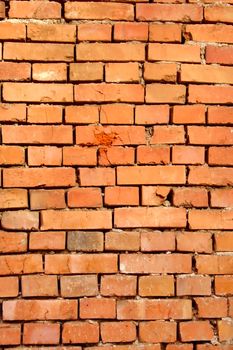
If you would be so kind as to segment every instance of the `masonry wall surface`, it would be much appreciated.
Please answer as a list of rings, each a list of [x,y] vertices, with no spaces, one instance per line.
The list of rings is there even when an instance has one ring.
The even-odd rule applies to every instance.
[[[0,113],[1,133],[0,157],[1,175],[0,203],[1,213],[0,242],[0,349],[89,350],[144,350],[233,350],[233,77],[233,1],[185,0],[31,1],[0,1],[0,69],[1,91]]]

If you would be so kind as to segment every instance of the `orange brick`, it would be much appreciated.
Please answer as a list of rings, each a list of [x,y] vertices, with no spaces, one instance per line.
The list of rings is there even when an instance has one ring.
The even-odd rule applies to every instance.
[[[39,64],[41,63],[34,63],[32,67],[33,71],[32,73],[32,77],[34,81],[66,81],[67,77],[67,71],[66,64],[62,63],[52,63],[54,64],[47,63],[49,64],[45,63]]]
[[[208,107],[208,123],[211,124],[217,124],[215,123],[222,124],[228,124],[233,123],[233,109],[232,107],[222,106],[212,106]]]
[[[201,295],[211,295],[211,277],[209,276],[185,276],[179,277],[178,275],[176,282],[176,290],[177,296]]]
[[[60,330],[60,324],[58,324],[52,323],[54,324],[46,323],[28,323],[24,325],[23,342],[25,344],[36,345],[43,344],[50,345],[55,344],[59,344]]]
[[[73,81],[99,81],[103,80],[103,64],[101,63],[81,63],[75,64],[77,63],[71,63],[70,66],[70,80]]]
[[[214,207],[226,208],[227,207],[233,207],[233,189],[214,189],[210,191],[211,199],[211,206]]]
[[[101,295],[108,296],[132,296],[136,295],[136,291],[137,277],[135,276],[113,275],[103,275],[105,276],[101,276]]]
[[[113,20],[134,20],[134,9],[133,5],[129,4],[111,3],[96,3],[76,2],[72,2],[68,1],[70,2],[65,3],[65,19],[85,19],[102,20],[106,19]]]
[[[216,210],[190,210],[189,213],[189,227],[192,229],[233,229],[232,221],[233,215],[233,210],[224,211],[215,209]]]
[[[233,165],[233,147],[209,147],[208,156],[209,156],[208,163],[212,165]],[[227,134],[224,138],[224,141],[227,142],[231,143],[231,140],[227,138]],[[217,138],[216,143],[218,140],[220,144],[220,138],[221,137]],[[229,138],[230,138],[231,135],[229,135]]]
[[[160,206],[160,205],[168,203],[168,199],[167,198],[170,193],[171,189],[170,187],[166,186],[142,186],[142,201],[141,199],[142,205],[147,205]]]
[[[233,87],[231,86],[224,86],[204,85],[189,85],[189,102],[193,103],[197,103],[218,104],[223,104],[228,103],[232,100],[233,92]]]
[[[75,42],[76,30],[76,26],[71,24],[44,24],[46,23],[41,24],[35,23],[37,24],[29,23],[27,26],[27,37],[32,41],[53,42]]]
[[[200,6],[191,4],[136,4],[136,19],[143,21],[169,21],[180,22],[201,21],[203,17],[202,13],[202,9]]]
[[[73,147],[64,147],[63,150],[63,164],[66,165],[87,165],[85,166],[92,165],[96,165],[97,163],[97,149],[93,147],[94,148],[82,147],[75,146]]]
[[[27,276],[22,276],[22,293],[23,297],[41,297],[58,296],[58,285],[57,276],[41,275],[29,275]]]
[[[216,318],[227,317],[228,310],[227,303],[227,299],[225,298],[207,297],[205,298],[194,298],[196,306],[197,304],[198,313],[198,317],[203,318]]]
[[[81,41],[101,41],[106,42],[111,41],[112,28],[111,24],[99,23],[82,23],[78,25],[78,40]]]
[[[1,298],[10,297],[17,297],[19,292],[19,282],[18,277],[0,277],[0,296]]]
[[[175,206],[196,207],[208,207],[208,193],[206,189],[198,188],[175,188],[173,191],[173,203]]]
[[[94,207],[94,208],[98,207],[102,207],[102,198],[101,189],[97,188],[73,188],[69,190],[67,195],[69,196],[67,198],[68,202],[68,206],[72,208],[79,207]]]
[[[96,84],[91,83],[87,84],[81,84],[74,86],[75,100],[77,102],[144,102],[144,89],[143,85],[137,84],[130,84],[104,83]]]
[[[61,18],[61,6],[59,3],[52,1],[41,1],[37,0],[36,2],[20,1],[11,1],[10,4],[9,17],[12,18],[25,18],[46,19],[57,19]]]
[[[233,68],[231,67],[223,66],[201,65],[186,64],[182,64],[181,67],[181,82],[194,82],[209,83],[228,84],[232,84],[233,82]]]
[[[99,324],[96,322],[88,322],[90,321],[83,322],[79,321],[77,322],[69,322],[64,324],[63,327],[62,336],[62,340],[64,344],[81,343],[98,343],[99,339]]]
[[[189,254],[144,254],[122,254],[120,258],[120,271],[123,273],[144,273],[142,274],[149,273],[191,273],[192,270],[191,265],[191,255]]]
[[[161,84],[158,83],[158,84],[154,83],[156,84],[148,84],[146,87],[146,95],[145,99],[147,103],[174,103],[183,104],[185,103],[186,91],[186,87],[183,85]]]
[[[67,106],[65,110],[65,122],[70,124],[84,124],[95,123],[99,122],[99,107],[97,106],[90,106],[86,105],[80,106],[75,106],[71,105],[73,106]]]
[[[26,60],[35,61],[66,61],[68,62],[73,60],[74,56],[74,52],[73,45],[69,44],[33,43],[5,43],[4,46],[4,54],[3,52],[4,59],[11,60],[22,61]],[[46,99],[45,103],[49,101],[46,93],[45,97]],[[45,87],[44,93],[47,88]]]
[[[0,325],[0,345],[19,345],[21,342],[21,325],[15,324],[7,324],[5,323]]]
[[[101,105],[100,112],[100,120],[101,124],[133,124],[134,120],[134,108],[132,105],[128,104],[120,104],[114,103],[116,104],[109,104]]]
[[[66,241],[66,233],[61,231],[53,231],[49,232],[31,232],[30,234],[29,249],[32,250],[63,250],[65,249]]]
[[[5,16],[5,4],[2,0],[0,3],[0,18],[4,18]]]
[[[233,251],[233,232],[219,232],[215,233],[215,245],[216,251]]]
[[[80,61],[139,61],[144,61],[145,57],[145,44],[141,43],[108,43],[110,44],[104,43],[80,43],[76,48],[77,60]]]
[[[35,190],[31,190],[30,193],[30,206],[32,210],[49,209],[62,209],[66,207],[65,200],[65,194],[64,190],[42,190],[39,189]]]
[[[232,256],[222,255],[201,255],[196,257],[196,265],[198,273],[205,274],[232,274],[233,259]]]
[[[172,64],[168,63],[165,64],[161,63],[151,63],[147,62],[145,63],[144,64],[144,79],[147,81],[157,81],[174,82],[176,81],[177,73],[177,68],[176,64]]]
[[[110,231],[112,232],[107,232],[105,235],[105,250],[120,250],[135,251],[139,250],[140,246],[140,236],[139,232],[125,232],[127,231],[118,232]]]
[[[30,80],[31,76],[31,65],[28,63],[24,63],[4,62],[0,62],[0,79],[3,81],[23,81]]]
[[[79,276],[61,276],[61,293],[62,297],[71,297],[90,296],[94,296],[98,294],[98,285],[97,276],[93,275],[81,275]]]
[[[180,325],[180,330],[181,340],[184,341],[197,341],[212,340],[214,336],[214,333],[211,325],[209,321],[191,321],[187,322],[181,322]]]
[[[215,276],[215,293],[218,295],[229,295],[233,294],[233,276]]]
[[[60,230],[65,229],[69,230],[82,229],[111,229],[112,225],[111,211],[107,210],[97,211],[87,211],[71,210],[69,211],[53,210],[42,211],[42,223],[41,230],[52,230],[56,229]]]
[[[10,122],[21,122],[26,121],[26,104],[7,104],[4,103],[0,104],[0,121],[3,122],[3,121]]]
[[[140,164],[168,164],[170,160],[170,148],[165,146],[158,146],[154,147],[148,146],[139,146],[137,149],[137,162]]]
[[[206,7],[204,11],[204,16],[206,21],[213,22],[220,22],[233,23],[233,10],[230,6],[229,8],[225,7],[217,6],[213,6],[215,7]]]
[[[22,23],[0,22],[0,39],[5,41],[6,40],[25,40],[26,38],[26,25]]]
[[[135,123],[138,124],[167,124],[169,121],[169,106],[167,105],[137,105],[135,111]]]
[[[179,232],[176,237],[177,243],[177,250],[180,251],[185,251],[205,253],[211,253],[212,251],[212,240],[211,233],[205,232],[204,233],[200,232]]]
[[[169,144],[184,143],[185,141],[184,127],[182,126],[178,126],[171,125],[167,126],[155,126],[153,131],[154,131],[150,141],[151,144]]]
[[[39,273],[43,272],[42,259],[42,255],[38,254],[20,254],[16,255],[5,255],[0,256],[0,271],[1,275],[17,275],[33,273]]]
[[[218,329],[219,341],[232,341],[233,337],[233,322],[231,318],[230,320],[226,320],[218,321]]]
[[[208,185],[227,186],[232,180],[233,172],[231,168],[217,167],[196,166],[191,166],[188,178],[188,182],[189,184],[202,185]]]
[[[27,233],[20,232],[14,233],[15,232],[10,232],[0,231],[0,252],[2,253],[6,253],[23,252],[27,251]]]
[[[187,319],[192,318],[191,301],[186,299],[181,300],[177,299],[160,299],[156,300],[150,299],[141,299],[139,300],[119,300],[117,306],[118,310],[117,311],[118,319],[121,320],[123,319],[128,320],[155,320],[160,319],[164,320],[172,318],[173,319]]]
[[[162,296],[173,296],[174,294],[174,277],[172,276],[165,275],[163,276],[145,276],[139,277],[139,295],[144,297],[147,296],[157,296],[155,297]]]
[[[139,205],[139,188],[135,187],[123,187],[117,186],[119,187],[108,187],[105,189],[105,193],[104,200],[106,205],[109,206],[118,206]]]
[[[123,23],[116,23],[114,26],[114,40],[119,41],[128,41],[132,40],[143,41],[147,41],[148,39],[148,24],[146,23],[127,23],[121,22]]]
[[[80,168],[79,170],[79,174],[80,182],[81,186],[106,186],[115,185],[115,169],[109,168]]]
[[[173,108],[173,113],[172,120],[174,124],[204,124],[205,122],[205,109],[206,109],[204,105],[200,105],[196,104],[195,105],[175,106]]]
[[[135,323],[128,321],[130,322],[125,321],[127,322],[105,322],[101,323],[101,336],[103,343],[116,342],[124,343],[125,342],[130,342],[135,341],[137,336],[136,333],[136,327]]]
[[[168,343],[171,342],[175,342],[177,338],[177,325],[175,322],[159,321],[153,321],[149,322],[141,322],[139,325],[139,337],[140,341],[150,343],[164,342]]]
[[[221,64],[232,65],[233,63],[233,49],[230,45],[229,47],[227,46],[220,47],[216,46],[207,46],[206,49],[206,62],[209,63],[217,63]]]
[[[37,212],[32,212],[28,210],[20,210],[16,211],[4,211],[2,215],[2,226],[4,229],[23,230],[34,230],[39,228],[39,213]]]
[[[105,298],[84,298],[79,300],[80,314],[80,318],[83,319],[112,319],[116,317],[116,303],[115,299]]]
[[[0,189],[0,205],[1,209],[14,208],[27,208],[28,206],[28,204],[27,191],[22,189]]]
[[[57,166],[61,165],[62,161],[62,149],[57,147],[43,146],[45,147],[36,147],[30,146],[32,147],[28,147],[28,164],[31,166],[39,166],[44,165]],[[54,139],[54,143],[56,143],[55,141]]]
[[[161,24],[153,23],[149,25],[149,41],[156,42],[181,42],[181,25],[172,23],[167,24]]]
[[[107,63],[105,66],[105,78],[106,82],[138,82],[139,80],[139,67],[138,63]]]
[[[29,105],[27,108],[27,121],[28,123],[39,124],[54,124],[61,123],[62,121],[62,107],[60,106],[56,106],[41,104],[39,105]]]
[[[173,251],[175,250],[175,233],[173,232],[166,231],[162,232],[158,231],[155,231],[151,232],[142,232],[141,235],[141,250],[144,251]]]
[[[160,60],[167,61],[190,62],[201,62],[200,50],[200,46],[195,45],[171,44],[149,44],[148,57],[149,61],[162,61]]]
[[[124,147],[118,147],[114,146],[116,147],[103,147],[99,148],[98,153],[98,161],[99,165],[105,166],[118,165],[125,165],[134,164],[134,148]]]
[[[216,24],[206,24],[202,25],[199,24],[195,25],[187,25],[186,28],[186,36],[187,40],[197,41],[204,42],[210,42],[219,43],[223,42],[228,43],[233,43],[233,40],[232,27],[228,25]]]

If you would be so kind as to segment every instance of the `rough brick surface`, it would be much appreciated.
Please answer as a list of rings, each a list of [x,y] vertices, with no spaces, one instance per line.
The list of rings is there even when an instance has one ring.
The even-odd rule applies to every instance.
[[[0,350],[233,350],[233,22],[233,0],[0,0],[0,221]]]

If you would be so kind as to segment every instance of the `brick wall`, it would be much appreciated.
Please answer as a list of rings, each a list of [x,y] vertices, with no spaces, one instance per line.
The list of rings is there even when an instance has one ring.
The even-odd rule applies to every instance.
[[[64,350],[137,350],[233,350],[233,106],[233,0],[217,2],[210,0],[164,0],[54,1],[31,1],[0,1],[0,56],[1,101],[0,106],[1,140],[0,153],[1,175],[0,205],[1,210],[0,252],[0,349],[23,349]]]

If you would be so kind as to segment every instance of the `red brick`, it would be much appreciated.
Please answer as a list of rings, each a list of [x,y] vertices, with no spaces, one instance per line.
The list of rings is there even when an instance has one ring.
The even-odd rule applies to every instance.
[[[215,23],[217,24],[204,24],[191,25],[187,25],[186,28],[185,36],[187,40],[197,41],[204,42],[210,42],[219,43],[223,42],[228,43],[233,43],[233,37],[232,26],[228,25],[223,25],[219,24]]]
[[[28,63],[22,63],[4,62],[0,62],[0,79],[3,81],[9,81],[7,80],[14,81],[22,81],[29,80],[31,76],[31,65]]]
[[[3,55],[4,59],[9,60],[23,61],[27,60],[34,61],[73,61],[74,56],[74,52],[73,45],[69,44],[33,43],[5,43],[4,48]],[[45,91],[48,93],[51,86],[47,85],[47,88],[45,85],[41,92],[44,97],[44,102],[49,102],[50,100],[47,93],[45,95]],[[28,86],[30,91],[33,85],[31,82]],[[63,98],[60,102],[65,101],[64,90],[63,93]],[[21,88],[25,89],[27,85],[23,85]],[[64,89],[63,85],[59,87]],[[52,90],[54,95],[54,88],[53,90]],[[71,102],[70,100],[66,102]],[[22,101],[22,98],[19,99]]]
[[[173,108],[173,113],[172,120],[174,124],[204,124],[205,122],[205,111],[206,109],[204,105],[200,105],[196,104],[195,105],[175,106]]]
[[[69,297],[92,296],[96,296],[98,293],[98,285],[97,276],[93,275],[85,275],[83,276],[62,276],[60,281],[61,285],[61,296],[64,297]]]
[[[146,95],[145,99],[147,103],[173,103],[184,104],[185,102],[186,92],[186,88],[184,85],[162,84],[157,83],[159,84],[153,83],[155,84],[150,84],[146,85]]]
[[[0,345],[19,345],[21,342],[21,325],[15,324],[7,324],[5,323],[0,325]]]
[[[79,315],[81,319],[114,319],[116,315],[116,303],[115,299],[105,298],[82,298],[84,299],[80,299],[79,304],[80,310]]]
[[[62,149],[57,147],[44,146],[42,147],[35,147],[31,146],[33,147],[28,147],[28,164],[31,166],[43,166],[41,165],[50,166],[61,166],[62,160]],[[59,143],[60,142],[59,135],[59,133],[57,133],[57,138]],[[55,135],[54,143],[56,143],[56,137]],[[55,130],[54,130],[56,135],[56,131],[59,131],[59,129]],[[22,134],[24,135],[23,131]],[[39,134],[38,137],[39,139]]]
[[[3,187],[23,187],[27,188],[34,187],[68,187],[75,184],[75,170],[72,168],[52,168],[14,168],[4,169],[3,176]]]
[[[134,109],[132,105],[126,104],[106,104],[101,106],[100,111],[100,120],[101,124],[133,124],[134,118]]]
[[[110,44],[104,43],[80,43],[76,48],[77,61],[102,61],[106,62],[113,61],[144,61],[145,57],[145,44],[141,43],[108,43]]]
[[[32,77],[34,81],[62,81],[66,81],[67,77],[67,69],[66,64],[62,63],[35,63],[32,67],[33,71],[32,73]]]
[[[215,276],[215,294],[220,295],[229,295],[233,294],[233,276]]]
[[[189,62],[201,62],[201,55],[200,46],[194,45],[172,44],[149,44],[148,57],[149,61],[162,61],[160,60],[166,61]]]
[[[111,41],[112,29],[112,28],[111,24],[99,23],[82,23],[78,25],[78,40],[81,41],[102,41],[106,42]]]
[[[70,80],[73,81],[99,81],[103,80],[103,76],[104,72],[103,73],[104,68],[102,63],[81,63],[75,64],[77,63],[71,63],[70,66],[69,72]]]
[[[204,16],[206,21],[213,22],[224,22],[233,23],[233,10],[230,6],[229,8],[225,7],[217,6],[213,6],[215,7],[206,7],[204,11]]]
[[[181,42],[181,26],[182,25],[173,23],[165,24],[163,24],[153,23],[149,25],[149,41],[156,42]]]
[[[208,123],[211,124],[229,124],[233,123],[233,109],[232,107],[222,106],[211,106],[209,107],[208,108]]]
[[[7,211],[3,212],[2,217],[2,226],[4,229],[23,230],[34,230],[39,228],[39,213],[37,212],[32,212],[28,210],[20,210],[18,211]]]
[[[19,232],[15,233],[11,232],[0,231],[0,252],[3,253],[23,252],[27,251],[27,233]]]
[[[188,178],[188,183],[190,184],[203,185],[209,185],[226,186],[232,184],[233,169],[229,168],[219,167],[196,166],[191,166]]]
[[[143,297],[148,296],[150,297],[153,296],[159,297],[164,296],[174,296],[174,276],[165,275],[163,276],[145,276],[139,277],[139,295]]]
[[[21,122],[26,121],[26,105],[24,104],[7,104],[3,103],[1,104],[0,105],[0,121],[3,122]]]
[[[66,207],[65,200],[65,194],[64,190],[40,190],[36,189],[38,190],[31,190],[30,193],[30,206],[32,210],[49,209],[62,209]]]
[[[233,147],[211,147],[210,146],[208,155],[209,155],[208,163],[212,165],[233,165]],[[230,139],[226,137],[226,139],[224,136],[224,142],[231,142],[231,140]],[[217,139],[217,141],[220,141],[220,139]]]
[[[198,252],[201,253],[211,253],[212,251],[212,240],[211,233],[205,232],[179,232],[176,237],[177,243],[177,250],[180,251]]]
[[[161,299],[157,300],[149,299],[141,299],[139,300],[119,300],[117,304],[117,315],[119,320],[126,319],[143,320],[172,319],[190,319],[192,316],[191,304],[191,300],[187,300],[169,299]]]
[[[176,64],[165,63],[151,63],[148,62],[144,63],[144,77],[145,81],[159,81],[172,82],[176,82],[177,76],[177,68]]]
[[[52,231],[50,232],[31,232],[30,234],[29,249],[32,250],[63,250],[65,249],[66,241],[66,236],[65,232],[59,231],[60,232]]]
[[[232,274],[233,261],[233,257],[232,256],[222,255],[201,255],[196,257],[196,265],[198,273],[205,274]]]
[[[58,320],[77,319],[78,305],[76,300],[13,300],[11,301],[3,301],[3,319],[12,321],[19,320]]]
[[[87,84],[79,84],[74,87],[75,98],[74,98],[76,102],[144,102],[144,86],[139,84],[120,84],[114,83],[110,84],[104,83],[96,84],[91,83]]]
[[[180,323],[180,330],[181,340],[184,341],[197,341],[212,340],[214,336],[214,333],[211,324],[207,321],[190,321],[188,322],[184,322]]]
[[[113,146],[115,147],[103,147],[99,148],[98,153],[98,161],[99,165],[105,166],[118,165],[127,165],[134,164],[134,148],[130,147],[119,147]]]
[[[54,324],[46,323],[26,323],[25,325],[24,323],[23,342],[24,344],[28,344],[35,345],[44,344],[46,345],[59,344],[60,330],[60,324],[58,324],[52,323]]]
[[[210,191],[211,199],[211,206],[214,207],[226,208],[227,207],[233,207],[233,189],[214,189]]]
[[[28,206],[28,204],[27,191],[22,189],[0,189],[0,205],[1,209],[14,208],[27,208]]]
[[[107,206],[120,206],[139,205],[139,188],[135,187],[122,187],[119,186],[115,187],[106,187],[105,192],[104,201]]]
[[[105,275],[101,277],[101,295],[108,296],[132,296],[136,295],[137,276],[112,275]]]
[[[159,206],[163,204],[167,204],[168,203],[168,199],[167,198],[171,191],[171,188],[167,186],[142,186],[142,191],[141,189],[142,197],[141,201],[142,205],[148,205]]]
[[[102,20],[106,19],[113,20],[134,20],[134,9],[133,5],[129,4],[111,3],[98,3],[92,2],[88,3],[82,2],[66,2],[65,5],[65,19],[71,19]]]
[[[170,4],[136,4],[136,19],[143,21],[169,21],[180,22],[201,21],[203,17],[202,11],[201,7],[197,5],[187,4],[174,4],[176,5]]]
[[[64,344],[81,343],[87,344],[88,343],[98,343],[99,339],[99,324],[96,322],[83,322],[79,321],[77,322],[69,322],[64,324],[63,327],[62,336],[62,340]]]
[[[116,342],[124,343],[125,342],[130,342],[135,341],[137,336],[136,331],[136,327],[135,323],[125,321],[127,322],[105,322],[101,323],[101,338],[103,342],[103,343]]]
[[[13,275],[35,273],[39,273],[43,271],[42,260],[42,255],[36,254],[22,254],[18,255],[5,255],[0,256],[0,274],[3,275],[9,275],[9,274]]]
[[[0,25],[0,39],[5,41],[6,40],[22,40],[26,39],[26,25],[23,23],[17,23],[5,22],[1,22]]]
[[[54,274],[72,274],[87,273],[85,274],[94,273],[116,273],[118,269],[117,266],[117,254],[77,254],[73,255],[65,254],[58,254],[56,255],[45,255],[45,271],[48,275],[49,273]]]
[[[150,185],[157,184],[155,185],[162,184],[180,184],[185,183],[185,170],[183,166],[140,166],[136,167],[117,167],[117,184],[120,185],[147,185],[152,184]]]
[[[127,23],[121,22],[123,23],[116,23],[114,26],[114,40],[119,41],[128,41],[132,40],[143,41],[147,41],[148,39],[148,24],[146,23]]]
[[[151,232],[141,232],[141,250],[146,252],[151,251],[174,251],[175,249],[175,233],[170,231],[166,231],[162,232],[158,231],[155,231]]]
[[[123,250],[130,251],[138,251],[140,247],[140,233],[135,231],[131,232],[124,231],[120,232],[116,232],[112,231],[110,232],[106,232],[105,237],[105,250],[115,250],[119,251]]]
[[[215,235],[215,247],[216,251],[233,251],[233,232],[216,232]]]
[[[64,147],[63,150],[63,165],[83,165],[87,166],[92,165],[96,165],[97,163],[97,149],[95,148],[81,147]]]
[[[225,298],[208,297],[204,298],[196,298],[194,299],[198,310],[198,317],[203,318],[216,318],[227,317],[228,308],[227,303],[227,299]]]
[[[94,208],[98,207],[102,207],[102,197],[101,190],[98,188],[73,188],[68,191],[68,196],[67,198],[68,202],[68,206],[73,208],[78,207],[94,207]]]
[[[208,191],[204,188],[192,188],[185,187],[181,188],[175,188],[173,191],[173,204],[174,206],[195,207],[208,207]]]
[[[67,24],[47,24],[29,23],[27,26],[27,37],[32,41],[53,42],[75,42],[76,32],[76,27],[75,25]]]
[[[0,277],[0,297],[3,298],[8,297],[6,298],[13,297],[17,297],[19,292],[19,282],[18,277]],[[1,334],[1,330],[0,332]]]
[[[185,138],[184,127],[182,126],[173,126],[175,125],[167,126],[160,126],[160,125],[154,127],[154,131],[150,141],[151,144],[168,144],[185,143]],[[186,148],[187,150],[187,145]]]
[[[169,106],[167,105],[137,105],[135,109],[135,124],[146,124],[144,125],[151,124],[167,124],[169,121]]]
[[[175,342],[177,338],[177,325],[175,322],[157,321],[153,321],[151,322],[141,322],[139,325],[139,337],[140,341],[145,342],[151,343],[164,342],[168,343],[171,342]]]
[[[233,337],[233,323],[232,319],[230,319],[226,320],[218,321],[218,330],[219,340],[220,342],[225,341],[232,341]]]
[[[37,0],[36,2],[20,1],[11,1],[10,4],[9,17],[12,18],[25,18],[46,19],[57,19],[61,18],[61,6],[59,3],[52,1],[41,1]]]
[[[99,120],[99,107],[97,106],[90,106],[86,105],[82,106],[75,106],[71,105],[73,106],[67,106],[65,110],[65,121],[66,123],[77,124],[82,124],[97,123]]]
[[[122,254],[120,258],[120,271],[123,273],[144,273],[142,274],[149,273],[191,273],[192,269],[191,266],[191,255],[183,254],[138,254]]]
[[[62,121],[62,108],[61,106],[49,105],[45,105],[42,104],[38,105],[29,105],[28,108],[28,112],[27,121],[28,123],[43,124],[48,124],[52,123],[54,124],[61,123]]]
[[[27,276],[22,276],[21,282],[22,284],[22,293],[23,297],[49,297],[58,296],[58,285],[57,276],[41,275],[29,275]]]
[[[166,146],[157,146],[153,147],[149,146],[140,146],[138,147],[137,148],[137,160],[138,164],[168,164],[170,161],[170,147]]]
[[[105,78],[106,82],[138,82],[140,78],[140,74],[139,67],[138,63],[134,62],[130,62],[132,63],[107,63],[105,66]]]
[[[79,174],[80,182],[81,186],[106,186],[115,185],[115,169],[109,168],[80,168],[79,170]]]
[[[176,290],[177,296],[181,296],[200,295],[211,295],[211,280],[210,276],[185,276],[179,277],[178,275],[176,282]]]
[[[217,63],[221,64],[232,65],[233,63],[233,49],[230,45],[229,47],[227,46],[220,47],[216,46],[207,46],[206,49],[206,62],[209,63]]]

